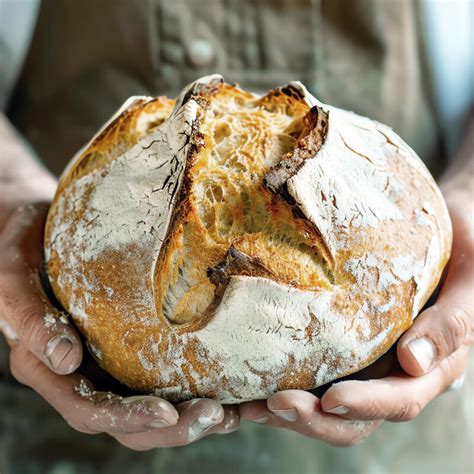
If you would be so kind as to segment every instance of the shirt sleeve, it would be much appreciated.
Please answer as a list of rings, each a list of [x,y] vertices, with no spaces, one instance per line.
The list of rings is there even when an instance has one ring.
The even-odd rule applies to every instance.
[[[30,42],[37,14],[40,0],[0,0],[0,111],[4,110],[10,93],[13,87],[22,64]]]

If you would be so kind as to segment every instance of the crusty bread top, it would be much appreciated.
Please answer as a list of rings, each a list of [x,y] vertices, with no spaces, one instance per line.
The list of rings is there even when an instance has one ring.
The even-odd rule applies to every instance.
[[[436,184],[418,157],[389,127],[316,101],[299,82],[257,96],[225,83],[213,75],[187,86],[174,103],[167,99],[133,99],[75,159],[63,175],[46,226],[46,255],[50,279],[56,295],[87,337],[102,366],[129,386],[177,400],[209,395],[226,403],[265,397],[282,388],[312,388],[362,368],[384,353],[410,324],[436,286],[450,253],[451,235],[449,216]]]
[[[134,96],[127,100],[115,114],[106,122],[89,143],[84,146],[73,158],[62,174],[58,187],[57,194],[61,193],[64,188],[70,183],[81,178],[96,169],[107,166],[112,160],[123,154],[138,142],[140,138],[151,132],[160,125],[168,118],[174,106],[175,101],[166,97],[160,96],[155,98],[144,96]]]

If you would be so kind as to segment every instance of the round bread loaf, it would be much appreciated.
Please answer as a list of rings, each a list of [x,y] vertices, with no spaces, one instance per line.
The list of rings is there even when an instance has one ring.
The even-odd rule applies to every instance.
[[[260,96],[225,83],[219,75],[204,77],[186,87],[177,99],[132,97],[69,165],[62,176],[46,222],[45,243],[47,270],[54,293],[83,333],[100,365],[120,381],[139,391],[156,394],[176,402],[196,397],[211,397],[224,403],[266,398],[279,389],[311,389],[367,366],[388,350],[411,323],[438,284],[451,249],[451,226],[446,206],[434,180],[412,149],[386,125],[319,102],[297,81]]]

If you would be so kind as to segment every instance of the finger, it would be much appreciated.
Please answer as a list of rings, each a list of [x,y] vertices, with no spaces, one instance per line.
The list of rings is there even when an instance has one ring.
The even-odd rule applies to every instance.
[[[10,219],[2,235],[2,264],[0,279],[0,319],[27,348],[54,371],[61,374],[71,373],[79,366],[82,358],[82,346],[76,332],[68,323],[66,316],[55,309],[44,293],[36,271],[41,261],[42,235],[45,217],[43,208],[28,206],[17,211]]]
[[[240,419],[238,407],[233,405],[223,406],[224,412],[224,417],[221,423],[212,428],[208,434],[226,434],[231,433],[239,429],[240,425]]]
[[[431,400],[448,389],[453,382],[461,377],[464,372],[468,352],[467,348],[462,348],[434,370],[424,376],[415,378],[400,372],[395,375],[378,380],[362,381],[346,381],[334,384],[324,395],[320,401],[324,412],[340,415],[346,418],[361,420],[372,420],[407,421],[416,417]]]
[[[266,424],[274,414],[268,409],[267,405],[266,400],[258,400],[239,404],[239,412],[241,419],[249,420],[250,421],[261,424]]]
[[[267,411],[263,411],[262,402],[254,403],[242,408],[241,415],[242,419],[252,414],[258,415],[262,423],[262,414],[270,419],[263,424],[269,426],[286,428],[315,439],[324,441],[331,445],[342,447],[352,446],[363,440],[380,425],[381,421],[366,421],[346,420],[334,415],[322,412],[319,399],[309,392],[297,390],[287,390],[275,394],[267,400]]]
[[[403,368],[408,374],[416,376],[422,375],[438,366],[441,361],[460,348],[465,343],[471,345],[474,341],[474,322],[472,289],[474,285],[474,273],[472,269],[472,263],[474,256],[473,239],[474,225],[466,219],[460,219],[455,213],[451,212],[454,234],[452,254],[447,277],[442,290],[434,306],[427,309],[418,316],[413,325],[399,341],[397,351],[400,363]]]
[[[17,345],[12,348],[10,355],[12,375],[22,383],[31,387],[62,415],[69,425],[78,431],[91,434],[106,432],[110,434],[143,432],[154,428],[176,424],[178,418],[178,414],[172,405],[164,400],[154,397],[133,397],[123,398],[111,393],[94,391],[92,384],[78,374],[66,375],[58,375],[52,372],[22,345]]]
[[[169,447],[186,445],[196,441],[208,435],[222,430],[221,425],[225,418],[225,409],[218,403],[210,399],[196,399],[181,404],[176,407],[179,413],[179,419],[177,425],[167,428],[155,429],[145,433],[140,433],[133,435],[118,435],[114,436],[119,442],[125,446],[135,450],[144,451],[160,447]]]

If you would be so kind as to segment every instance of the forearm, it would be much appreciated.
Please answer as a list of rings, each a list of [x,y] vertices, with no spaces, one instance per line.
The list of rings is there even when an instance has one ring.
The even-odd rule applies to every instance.
[[[474,206],[473,202],[474,198],[474,112],[466,131],[463,141],[450,166],[440,181],[440,186],[446,201],[452,221],[454,234],[454,246],[462,247],[462,252],[467,263],[472,259],[474,250],[474,221],[473,216]]]
[[[54,194],[56,186],[56,180],[50,172],[33,157],[20,136],[5,116],[0,113],[0,141],[1,145],[0,152],[0,226],[12,208],[27,202],[42,200],[51,200]]]

